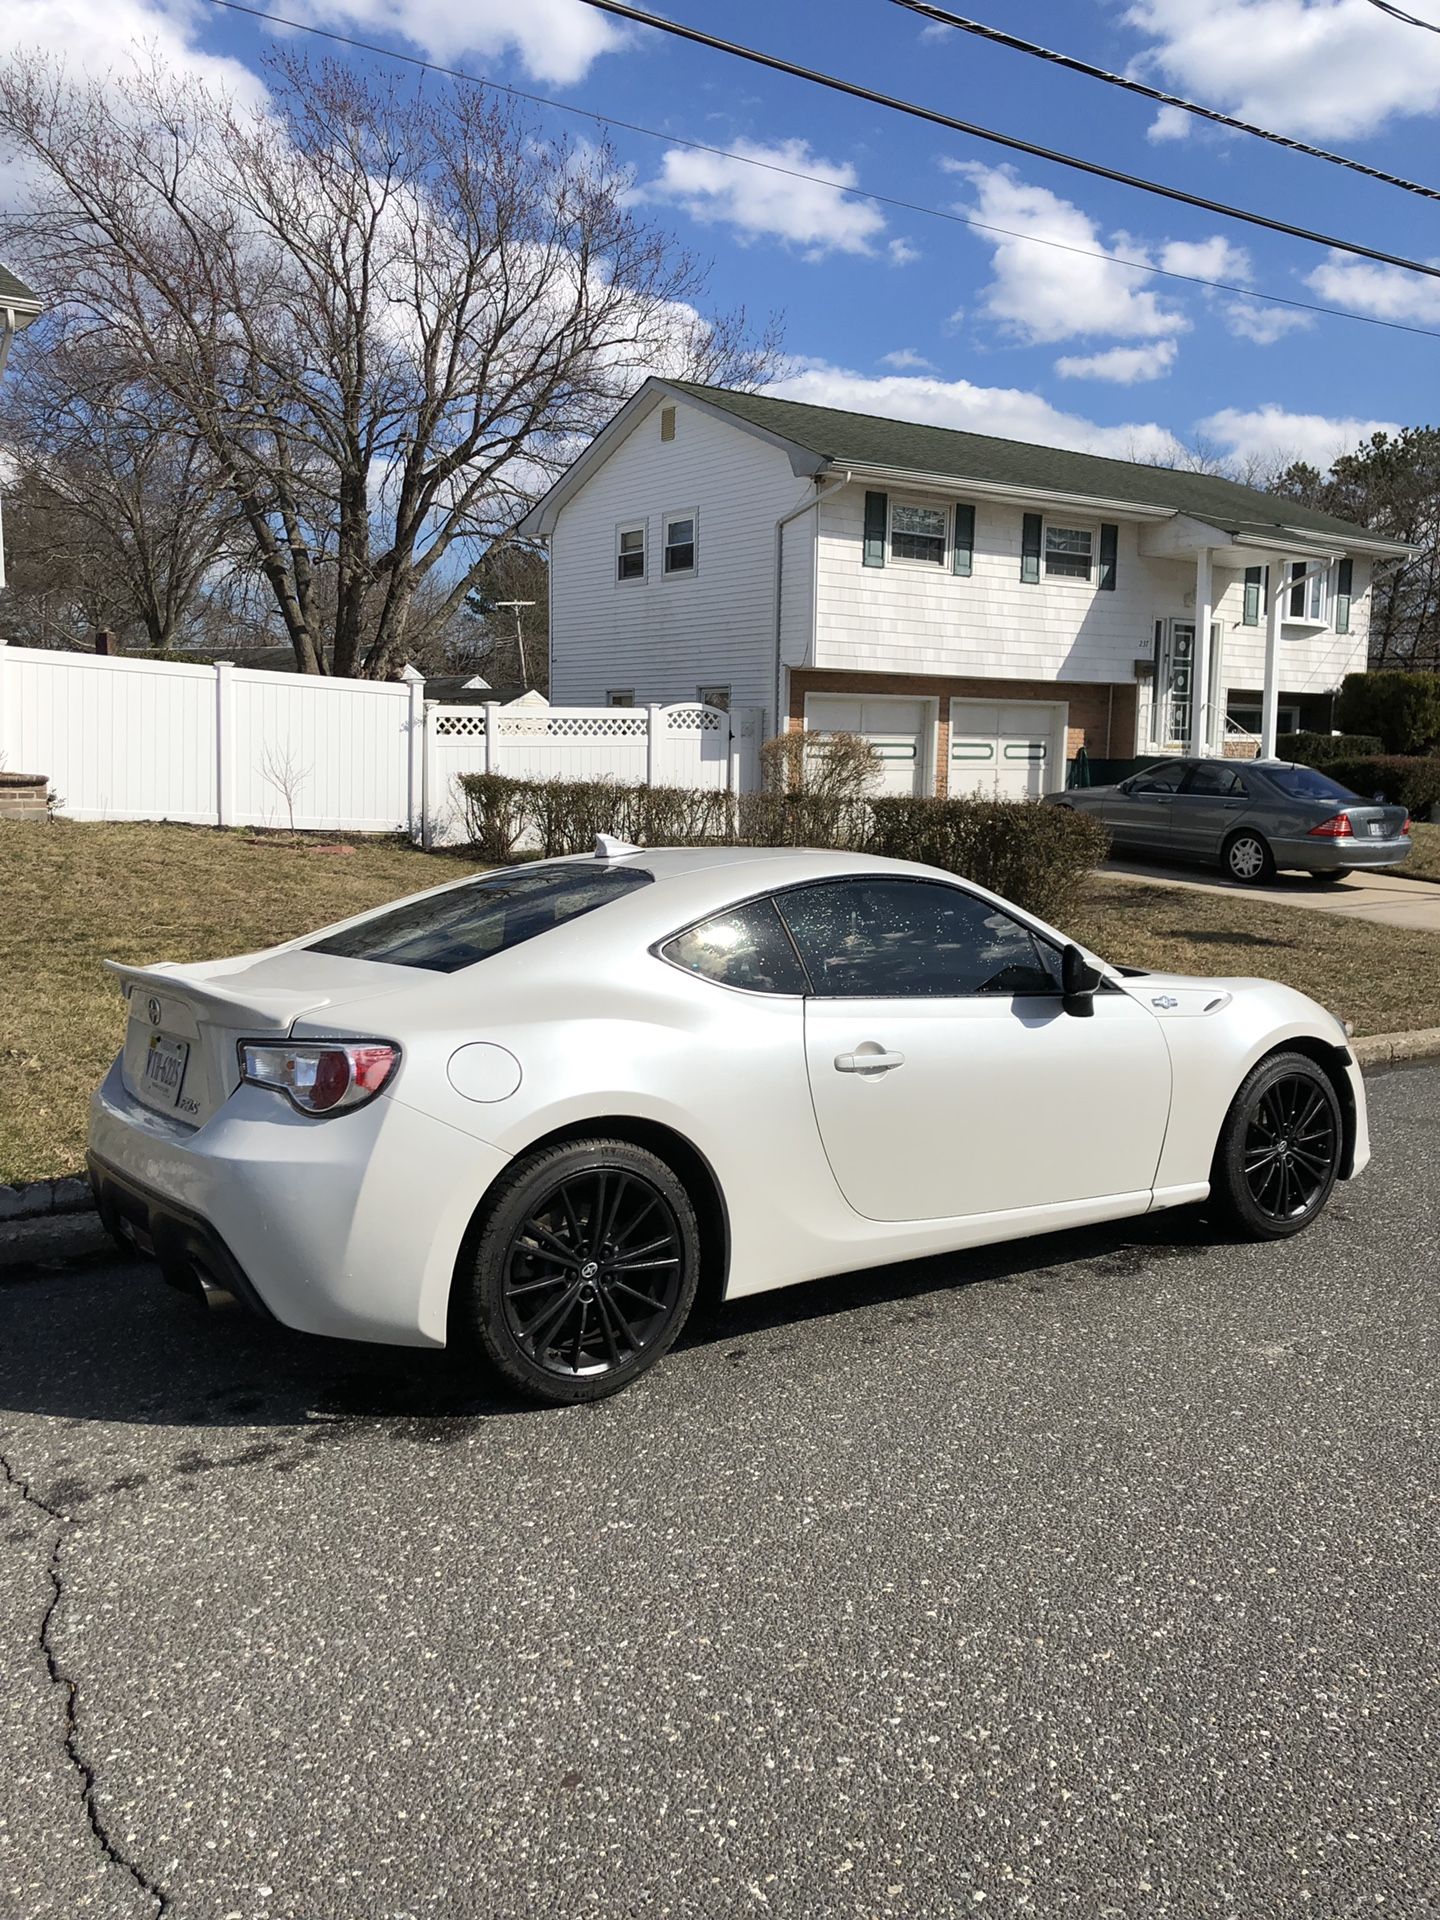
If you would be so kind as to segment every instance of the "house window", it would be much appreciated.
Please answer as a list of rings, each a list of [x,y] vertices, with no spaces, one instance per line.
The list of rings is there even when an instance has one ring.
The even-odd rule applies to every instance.
[[[696,516],[692,513],[681,515],[667,515],[664,522],[664,549],[663,568],[665,575],[694,573],[696,566]]]
[[[1307,563],[1298,560],[1292,564],[1292,578],[1298,583],[1291,588],[1289,616],[1292,620],[1301,620],[1323,625],[1326,620],[1328,568],[1312,574],[1308,580],[1303,578]]]
[[[1227,705],[1227,720],[1234,725],[1255,736],[1259,736],[1262,728],[1262,709],[1260,705],[1232,704]],[[1279,705],[1277,709],[1277,733],[1300,732],[1300,709],[1295,705]]]
[[[616,576],[618,581],[644,580],[646,568],[646,535],[644,523],[619,528],[617,532],[617,547]]]
[[[1088,581],[1091,576],[1093,535],[1090,530],[1064,527],[1047,523],[1045,531],[1044,565],[1046,574]]]
[[[892,501],[890,509],[890,551],[892,559],[944,566],[946,562],[947,540],[947,511],[942,507]]]
[[[729,684],[710,684],[697,687],[697,699],[700,704],[709,706],[729,712],[731,699],[731,688]]]
[[[606,698],[606,705],[610,708],[634,708],[636,704],[634,689],[612,689],[607,691]]]

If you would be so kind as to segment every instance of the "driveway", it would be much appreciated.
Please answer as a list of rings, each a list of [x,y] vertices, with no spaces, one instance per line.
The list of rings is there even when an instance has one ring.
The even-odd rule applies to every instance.
[[[1119,879],[1178,886],[1216,894],[1235,894],[1250,900],[1335,914],[1347,918],[1369,920],[1419,931],[1440,933],[1440,885],[1404,878],[1393,872],[1354,873],[1337,884],[1325,884],[1305,874],[1281,873],[1269,886],[1244,886],[1215,876],[1212,870],[1191,866],[1160,867],[1113,860],[1106,862],[1101,870]]]
[[[493,1396],[441,1356],[392,1357],[205,1319],[142,1266],[109,1262],[0,1283],[0,1687],[0,1911],[10,1920],[169,1915],[181,1920],[520,1920],[520,1916],[946,1920],[959,1914],[1258,1920],[1434,1914],[1440,1743],[1440,1465],[1434,1398],[1440,1357],[1440,1069],[1426,1066],[1372,1080],[1377,1165],[1302,1239],[1279,1248],[1225,1245],[1195,1217],[1175,1215],[800,1289],[720,1312],[632,1393],[592,1409],[530,1411]]]

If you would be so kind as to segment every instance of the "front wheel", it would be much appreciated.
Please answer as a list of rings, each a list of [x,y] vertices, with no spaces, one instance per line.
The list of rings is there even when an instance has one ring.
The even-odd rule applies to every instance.
[[[620,1390],[655,1363],[675,1341],[693,1304],[699,1276],[699,1236],[694,1207],[678,1175],[660,1158],[627,1142],[597,1137],[538,1152],[519,1163],[496,1194],[476,1245],[468,1296],[470,1325],[496,1370],[533,1397],[559,1405],[598,1400]]]
[[[1275,864],[1268,844],[1260,834],[1250,830],[1241,830],[1226,843],[1222,860],[1223,867],[1229,877],[1243,884],[1255,884],[1272,879],[1275,873]]]
[[[1233,1221],[1249,1238],[1260,1240],[1288,1237],[1308,1226],[1325,1207],[1338,1176],[1343,1146],[1342,1115],[1334,1087],[1322,1068],[1306,1055],[1286,1052],[1260,1062],[1245,1079],[1235,1097],[1221,1133],[1212,1170],[1212,1192]]]

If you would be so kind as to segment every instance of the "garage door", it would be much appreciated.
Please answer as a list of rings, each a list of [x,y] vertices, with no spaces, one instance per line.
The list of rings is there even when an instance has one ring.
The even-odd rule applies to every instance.
[[[951,702],[949,788],[951,795],[975,793],[1004,798],[1037,798],[1064,785],[1065,706],[1041,702],[991,703],[958,700]]]
[[[899,795],[931,794],[934,788],[929,769],[928,743],[931,731],[931,710],[925,701],[884,698],[865,700],[833,695],[809,695],[806,701],[806,728],[811,731],[856,733],[870,741],[880,758],[882,772],[877,791]]]

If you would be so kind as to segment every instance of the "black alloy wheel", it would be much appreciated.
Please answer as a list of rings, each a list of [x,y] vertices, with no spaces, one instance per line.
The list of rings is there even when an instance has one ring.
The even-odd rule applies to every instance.
[[[516,1169],[493,1204],[477,1250],[472,1296],[475,1329],[500,1372],[539,1398],[567,1403],[601,1398],[623,1386],[654,1363],[676,1338],[692,1305],[698,1276],[698,1236],[694,1208],[674,1171],[657,1157],[625,1142],[594,1139],[535,1155]]]
[[[1217,1150],[1211,1186],[1236,1222],[1254,1238],[1284,1238],[1308,1225],[1325,1206],[1339,1173],[1344,1141],[1342,1117],[1335,1089],[1324,1069],[1306,1055],[1282,1054],[1260,1063],[1247,1078],[1233,1102]]]

